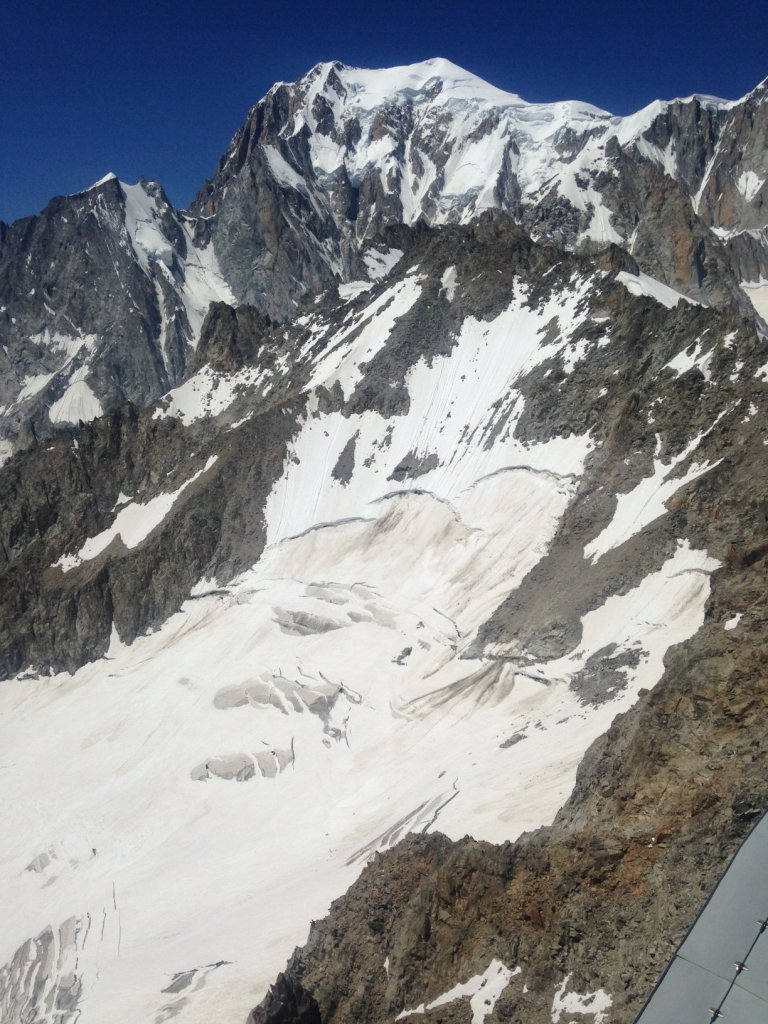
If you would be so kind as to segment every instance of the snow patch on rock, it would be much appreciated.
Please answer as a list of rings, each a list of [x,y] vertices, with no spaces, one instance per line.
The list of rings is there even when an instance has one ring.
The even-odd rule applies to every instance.
[[[659,458],[654,459],[653,474],[643,479],[628,492],[617,495],[617,505],[611,522],[590,542],[585,547],[585,557],[595,562],[609,551],[624,543],[667,512],[667,502],[682,488],[717,466],[723,460],[696,462],[692,463],[686,472],[679,476],[673,476],[674,471],[687,460],[708,433],[714,426],[696,437],[680,452],[666,463]]]
[[[674,308],[681,300],[692,305],[702,305],[644,273],[632,274],[622,270],[616,276],[616,280],[623,284],[632,295],[639,296],[644,296],[652,298],[667,308]]]
[[[611,996],[602,989],[598,989],[594,992],[581,994],[571,991],[566,991],[572,975],[568,974],[564,979],[555,993],[551,1013],[552,1024],[558,1024],[564,1016],[568,1017],[573,1014],[593,1017],[594,1024],[607,1024],[610,1009],[613,1001]]]
[[[88,540],[75,555],[62,555],[53,565],[67,572],[87,561],[96,557],[109,546],[112,541],[118,537],[127,548],[136,547],[155,529],[161,524],[186,489],[199,477],[210,469],[217,460],[217,456],[211,456],[202,469],[198,471],[173,492],[162,493],[144,503],[134,501],[129,499],[119,503],[119,510],[111,526]]]
[[[422,1015],[426,1012],[462,999],[468,999],[472,1015],[472,1024],[482,1024],[493,1011],[500,996],[513,977],[521,973],[520,966],[510,970],[500,961],[494,958],[484,973],[472,977],[467,982],[459,983],[427,1004],[422,1004],[413,1010],[403,1010],[394,1020],[399,1021],[414,1015]]]

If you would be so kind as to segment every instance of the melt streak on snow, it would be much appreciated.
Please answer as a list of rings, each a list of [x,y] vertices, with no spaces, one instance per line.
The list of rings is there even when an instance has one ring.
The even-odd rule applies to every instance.
[[[85,378],[88,372],[87,367],[82,367],[73,374],[65,392],[60,399],[51,404],[49,411],[50,420],[54,423],[71,423],[75,424],[79,421],[88,422],[103,414],[103,410],[101,404],[89,386]]]
[[[569,488],[592,446],[588,436],[556,438],[544,444],[525,445],[514,438],[514,428],[523,410],[523,399],[514,384],[548,358],[563,352],[568,367],[578,360],[580,353],[568,348],[568,333],[587,316],[577,310],[589,287],[586,281],[575,281],[571,290],[531,310],[526,304],[527,294],[522,285],[509,307],[490,322],[466,318],[451,356],[434,356],[430,365],[422,358],[404,379],[410,399],[408,414],[387,419],[372,411],[350,417],[336,412],[318,418],[312,409],[292,452],[286,472],[268,500],[269,542],[297,535],[311,527],[353,517],[368,517],[376,513],[371,503],[405,486],[443,502],[468,501],[472,488],[485,487],[493,474],[523,474],[549,480],[548,489]],[[417,274],[388,289],[333,340],[316,367],[311,383],[332,386],[338,382],[348,398],[363,375],[362,365],[382,348],[395,320],[410,309],[421,291]],[[356,451],[364,452],[349,483],[333,480],[330,472],[354,435]],[[543,345],[540,335],[556,316],[563,327],[563,339]],[[407,453],[419,463],[413,478],[404,484],[397,465]],[[363,324],[363,329],[352,345],[344,341]]]
[[[49,927],[61,950],[48,992],[77,992],[77,1024],[171,1020],[183,1024],[245,1019],[309,927],[352,882],[370,855],[394,844],[409,831],[439,830],[499,842],[549,822],[570,793],[585,748],[662,675],[664,652],[700,627],[714,561],[684,542],[661,569],[583,617],[581,642],[567,657],[521,668],[494,655],[466,656],[478,628],[546,552],[576,488],[592,443],[588,436],[555,437],[545,443],[523,444],[514,434],[524,403],[517,385],[543,359],[560,354],[568,373],[586,353],[568,341],[587,311],[581,279],[536,310],[526,305],[524,287],[491,322],[466,318],[449,353],[418,361],[405,376],[409,407],[399,415],[320,413],[315,387],[338,385],[350,396],[423,289],[418,271],[391,285],[338,331],[312,363],[309,408],[267,503],[267,546],[259,561],[235,580],[201,583],[190,600],[158,630],[126,647],[115,633],[107,656],[73,674],[3,683],[0,775],[7,825],[0,839],[0,886],[5,895],[0,947],[7,994],[36,1019],[54,1024],[28,983],[50,958]],[[125,544],[140,543],[182,495],[181,488],[152,502],[120,501],[111,529],[87,542],[77,558],[90,558],[119,533]],[[614,699],[588,705],[569,684],[593,654],[611,644],[624,656]],[[509,978],[498,964],[494,974],[452,990],[444,998],[470,997],[476,1024]],[[561,327],[556,341],[546,329],[556,315]],[[352,448],[353,456],[340,472],[338,459]]]

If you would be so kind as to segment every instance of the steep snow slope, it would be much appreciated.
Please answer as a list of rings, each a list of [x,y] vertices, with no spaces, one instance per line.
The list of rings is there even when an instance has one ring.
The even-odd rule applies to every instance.
[[[234,296],[221,274],[211,247],[196,244],[192,231],[184,219],[172,215],[171,208],[156,186],[141,181],[133,185],[119,183],[124,202],[125,227],[138,262],[147,276],[153,277],[153,266],[161,273],[171,290],[180,299],[187,321],[187,341],[192,349],[196,346],[203,319],[211,303],[217,301],[234,302]],[[169,359],[165,347],[168,331],[167,321],[169,314],[163,302],[163,288],[158,285],[161,320],[160,345],[164,360]]]
[[[60,1023],[241,1020],[263,993],[309,925],[350,884],[374,851],[388,848],[410,830],[502,841],[551,820],[573,786],[577,766],[588,745],[662,675],[664,653],[700,628],[716,558],[680,536],[653,570],[605,593],[581,619],[580,639],[564,657],[502,658],[474,647],[479,627],[546,555],[597,448],[589,430],[523,439],[524,387],[557,371],[566,383],[615,344],[602,297],[603,276],[550,262],[551,288],[517,275],[487,316],[464,312],[465,294],[476,286],[464,265],[427,269],[415,261],[331,319],[324,311],[307,318],[292,368],[304,371],[307,404],[266,504],[266,548],[254,566],[233,579],[202,579],[178,614],[128,647],[115,634],[107,656],[70,674],[40,677],[27,673],[2,685],[2,772],[7,827],[0,838],[0,872],[7,897],[0,937],[0,1004],[9,1020],[38,1019]],[[197,499],[191,486],[165,488],[137,534],[134,519],[150,505],[120,494],[110,527],[77,549],[80,566],[107,556],[106,542],[131,547],[170,523],[170,509]],[[622,667],[601,700],[584,702],[573,682],[607,648]],[[436,301],[456,326],[446,337],[418,338],[415,311],[426,317]],[[157,415],[184,419],[190,406],[172,394]],[[405,370],[388,376],[380,369],[405,340]],[[240,413],[265,383],[249,379],[245,395],[228,390]],[[216,472],[216,462],[194,456],[200,482]],[[197,383],[218,392],[221,376],[200,372]],[[616,282],[618,302],[638,302]]]

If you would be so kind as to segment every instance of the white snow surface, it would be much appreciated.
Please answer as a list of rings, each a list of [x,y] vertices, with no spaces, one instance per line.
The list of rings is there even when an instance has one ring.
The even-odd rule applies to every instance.
[[[119,510],[111,526],[106,530],[88,539],[76,554],[62,556],[54,565],[66,572],[97,556],[109,546],[118,536],[127,549],[134,548],[162,523],[184,491],[216,462],[217,456],[210,456],[203,468],[197,471],[174,491],[162,493],[144,503],[134,501],[121,495],[116,506]]]
[[[88,422],[102,415],[103,411],[101,404],[86,381],[89,367],[85,366],[77,370],[72,376],[63,395],[49,407],[49,417],[52,423],[69,423]]]
[[[377,249],[371,246],[363,254],[363,258],[369,277],[371,281],[378,281],[386,277],[402,258],[404,252],[396,248]]]
[[[681,300],[693,305],[701,305],[693,300],[644,273],[632,274],[622,270],[616,276],[616,280],[622,283],[630,293],[636,296],[646,296],[652,298],[667,308],[674,308]]]
[[[162,230],[161,216],[156,199],[148,193],[141,183],[133,185],[121,183],[121,187],[125,201],[125,223],[136,255],[143,269],[147,270],[151,261],[159,261],[171,268],[174,256],[174,247]]]
[[[117,177],[115,173],[110,171],[108,172],[102,177],[87,188],[83,191],[90,191],[97,188],[111,180],[113,180]]]
[[[762,319],[768,323],[768,281],[762,278],[756,281],[746,282],[742,282],[741,286],[755,309]]]
[[[521,973],[520,966],[511,971],[501,961],[493,959],[484,973],[472,977],[466,982],[457,984],[425,1005],[424,1003],[412,1010],[403,1010],[396,1018],[396,1022],[417,1014],[422,1015],[427,1011],[463,999],[469,999],[472,1016],[472,1024],[483,1024],[487,1016],[492,1013],[498,999],[513,977]]]
[[[466,657],[479,627],[545,554],[579,482],[592,442],[587,434],[525,445],[514,434],[523,406],[520,382],[540,362],[560,354],[568,371],[589,353],[570,339],[587,314],[586,281],[577,278],[541,309],[530,309],[522,285],[493,321],[464,320],[450,352],[417,362],[405,376],[409,410],[388,420],[377,413],[320,415],[314,387],[339,383],[348,397],[423,289],[418,271],[385,288],[365,309],[351,313],[320,356],[296,353],[311,362],[309,407],[266,505],[267,544],[259,562],[232,581],[201,580],[182,609],[154,632],[126,646],[114,631],[108,655],[70,675],[13,679],[0,686],[0,790],[7,814],[0,838],[0,887],[4,894],[0,965],[41,930],[71,920],[61,970],[50,967],[47,992],[66,982],[66,965],[75,962],[83,983],[79,1024],[168,1020],[183,1024],[245,1019],[310,926],[353,881],[369,857],[415,830],[502,841],[551,821],[573,787],[577,766],[590,743],[662,676],[665,651],[700,628],[715,561],[682,540],[669,560],[623,596],[613,596],[583,617],[579,645],[561,659],[525,665],[497,658],[503,649]],[[91,558],[119,535],[125,545],[137,544],[162,522],[193,478],[147,503],[121,494],[110,528],[87,542],[75,558]],[[635,654],[612,701],[584,705],[569,682],[607,644]],[[499,962],[442,998],[469,998],[478,1024],[512,973]],[[214,377],[170,395],[168,414],[195,418],[209,395],[234,386]],[[347,477],[333,474],[342,452],[355,445]],[[195,971],[189,988],[168,992],[173,976]],[[501,745],[519,733],[525,741]]]
[[[449,266],[444,272],[441,278],[441,289],[445,294],[448,302],[452,302],[458,286],[458,280],[455,266]]]
[[[763,179],[760,179],[754,171],[743,171],[736,184],[738,190],[748,204],[753,200],[762,188],[765,183]]]
[[[591,993],[580,994],[572,991],[566,991],[572,975],[567,975],[556,991],[551,1012],[552,1024],[558,1024],[564,1016],[569,1022],[571,1015],[576,1014],[580,1016],[591,1016],[594,1024],[603,1024],[608,1021],[610,1009],[613,1001],[611,996],[601,988]]]
[[[371,281],[352,281],[338,285],[338,293],[340,298],[344,300],[351,300],[370,290],[373,284]]]
[[[20,403],[32,398],[41,392],[55,376],[55,372],[34,374],[25,377],[22,382],[20,390],[17,396],[16,402]]]
[[[235,400],[240,392],[247,387],[255,387],[262,377],[262,372],[256,367],[247,367],[235,374],[227,375],[217,372],[207,365],[165,396],[152,414],[155,419],[171,416],[181,420],[184,424],[188,425],[207,416],[216,417],[227,409]]]

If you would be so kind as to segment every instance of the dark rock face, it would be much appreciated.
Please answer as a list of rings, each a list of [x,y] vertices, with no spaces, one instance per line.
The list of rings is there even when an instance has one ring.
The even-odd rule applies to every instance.
[[[2,233],[0,253],[0,441],[23,446],[59,427],[88,421],[128,400],[140,407],[179,383],[186,371],[208,304],[215,297],[232,297],[211,263],[212,252],[194,245],[191,234],[158,185],[143,181],[134,186],[123,186],[113,177],[85,192],[53,200],[40,215],[17,222]]]
[[[167,388],[170,379],[154,337],[159,328],[160,314],[152,282],[141,272],[125,239],[120,188],[115,178],[80,196],[53,200],[40,216],[17,222],[6,231],[0,250],[0,296],[4,367],[0,379],[1,399],[7,407],[17,401],[21,383],[32,378],[63,371],[67,381],[80,366],[90,367],[102,354],[108,365],[104,378],[111,390],[111,404],[126,398],[141,402]],[[5,416],[9,429],[45,433],[46,408],[63,389],[55,384],[41,389],[31,404],[22,398],[13,414]]]
[[[246,365],[257,365],[274,370],[274,347],[270,353],[270,344],[274,327],[273,322],[252,307],[243,306],[236,309],[224,303],[216,303],[211,306],[203,325],[200,343],[190,366],[191,374],[207,364],[211,369],[224,373],[233,373]]]
[[[268,1007],[267,1012],[270,1020],[284,1024],[321,1024],[322,1019],[318,1005],[314,998],[301,987],[300,983],[285,975],[280,975],[267,998]],[[249,1024],[255,1024],[259,1019],[259,1014],[252,1014],[249,1018]]]

